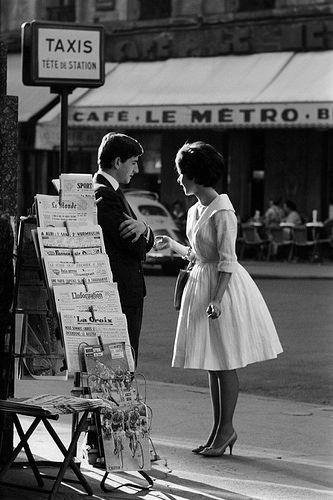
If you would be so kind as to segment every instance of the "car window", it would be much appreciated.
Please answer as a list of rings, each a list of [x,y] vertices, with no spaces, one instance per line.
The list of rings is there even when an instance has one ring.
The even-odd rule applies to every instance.
[[[168,216],[167,212],[162,209],[161,207],[153,205],[139,205],[138,208],[141,214],[145,216],[164,216],[164,217]]]

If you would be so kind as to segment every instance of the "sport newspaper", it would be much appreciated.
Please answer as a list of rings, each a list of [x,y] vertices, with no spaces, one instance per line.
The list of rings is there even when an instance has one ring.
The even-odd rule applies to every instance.
[[[60,200],[75,200],[79,198],[95,199],[93,184],[92,174],[68,173],[63,173],[59,175]]]

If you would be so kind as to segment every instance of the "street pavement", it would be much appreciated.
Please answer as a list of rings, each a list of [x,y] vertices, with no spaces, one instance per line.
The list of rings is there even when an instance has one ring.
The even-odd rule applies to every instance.
[[[101,499],[192,500],[222,499],[229,500],[253,499],[272,500],[333,500],[333,483],[332,479],[333,459],[333,438],[332,427],[333,407],[265,397],[241,393],[235,415],[235,425],[238,437],[231,457],[228,450],[222,457],[209,458],[191,453],[191,449],[202,443],[209,430],[211,415],[209,392],[206,388],[147,381],[146,402],[153,409],[152,437],[159,459],[152,463],[152,468],[148,473],[155,483],[151,490],[141,490],[123,485],[129,482],[141,485],[147,484],[138,473],[113,473],[108,475],[107,486],[121,488],[109,493],[102,492],[99,484],[105,472],[90,468],[82,461],[81,468],[94,492],[93,498]],[[253,277],[333,279],[333,263],[326,264],[252,263],[243,263]],[[66,382],[16,382],[15,395],[21,397],[45,393],[69,394],[74,381],[70,379]],[[35,456],[48,460],[61,460],[60,453],[51,442],[43,427],[39,425],[30,444]],[[4,500],[37,500],[47,498],[46,494],[17,489],[7,486],[0,486],[0,498]],[[5,480],[27,485],[34,485],[34,478],[30,468],[9,470]],[[82,497],[82,487],[65,482],[60,488],[56,499],[74,500]],[[71,417],[63,415],[53,426],[65,444],[70,441]],[[43,468],[42,472],[55,474],[56,468]],[[22,421],[25,428],[30,420],[24,417]],[[47,489],[53,483],[47,480]],[[66,477],[74,477],[69,472]]]

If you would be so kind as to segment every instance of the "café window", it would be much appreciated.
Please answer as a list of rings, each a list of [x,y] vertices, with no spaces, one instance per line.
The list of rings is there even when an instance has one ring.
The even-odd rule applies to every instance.
[[[55,21],[72,22],[76,22],[75,4],[75,0],[47,0],[45,9],[46,11],[46,15],[47,21]]]
[[[166,18],[171,17],[171,10],[172,4],[171,0],[139,0],[140,11],[140,15],[139,20],[150,20],[155,19]]]
[[[237,11],[240,12],[246,12],[257,11],[261,10],[274,9],[275,7],[275,0],[239,0],[238,3],[238,7]]]
[[[161,173],[162,162],[161,159],[161,133],[152,133],[140,132],[134,136],[142,145],[144,149],[144,153],[142,157],[142,173],[145,174],[157,176],[159,177]]]

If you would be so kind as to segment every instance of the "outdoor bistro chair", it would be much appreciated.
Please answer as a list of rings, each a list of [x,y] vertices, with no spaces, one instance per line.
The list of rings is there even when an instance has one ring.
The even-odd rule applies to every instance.
[[[317,245],[316,240],[309,238],[308,233],[308,228],[304,225],[296,225],[293,229],[293,257],[303,260],[308,260],[313,261],[316,248]]]
[[[269,240],[260,236],[257,227],[251,224],[242,224],[241,228],[242,230],[242,235],[243,239],[240,253],[240,257],[241,261],[244,258],[246,250],[249,250],[254,253],[254,258],[257,260],[262,260],[268,257],[268,250]]]
[[[288,233],[286,233],[286,229],[281,226],[273,226],[269,228],[269,239],[270,239],[268,251],[268,259],[269,261],[272,257],[281,258],[285,257],[287,261],[290,261],[292,257],[293,247],[293,241]]]

